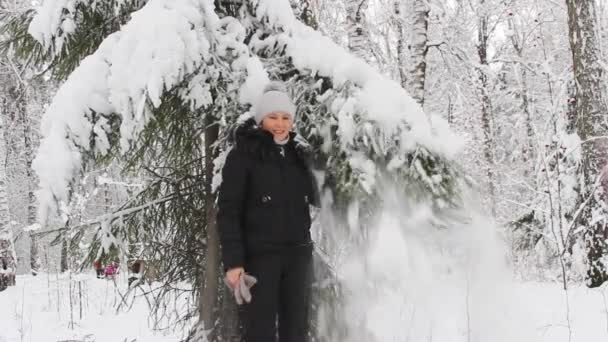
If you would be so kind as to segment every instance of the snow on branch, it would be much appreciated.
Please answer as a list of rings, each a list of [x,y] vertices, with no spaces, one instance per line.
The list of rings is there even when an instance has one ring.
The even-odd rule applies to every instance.
[[[105,40],[96,53],[84,59],[81,64],[70,76],[56,94],[54,99],[42,118],[41,129],[42,138],[39,149],[32,165],[40,180],[40,188],[37,192],[37,196],[40,203],[39,210],[39,218],[44,225],[49,209],[55,209],[55,200],[67,202],[69,185],[71,181],[81,167],[81,154],[80,149],[90,149],[90,135],[94,130],[97,134],[97,141],[98,152],[102,153],[107,150],[107,138],[102,128],[92,123],[89,119],[93,111],[97,113],[114,113],[114,108],[108,100],[107,78],[109,71],[109,65],[104,57],[114,45],[118,35],[112,35]]]
[[[209,58],[208,24],[205,16],[212,7],[212,0],[150,0],[142,9],[132,14],[132,20],[115,33],[107,37],[96,52],[84,59],[59,90],[43,118],[41,144],[33,165],[40,179],[40,189],[37,194],[40,203],[39,220],[44,226],[50,210],[55,209],[58,201],[67,202],[69,195],[68,188],[82,166],[82,156],[80,151],[94,148],[94,152],[104,155],[108,150],[107,127],[103,114],[117,114],[121,116],[121,148],[125,151],[151,118],[152,112],[150,108],[159,106],[162,92],[177,85]],[[63,6],[76,6],[76,1],[45,1],[46,10],[50,13]],[[44,34],[35,30],[39,38],[48,39],[49,30]],[[47,17],[47,25],[58,25],[55,19],[51,20]],[[101,114],[101,119],[92,120],[92,113]],[[91,147],[92,132],[97,139]]]
[[[47,50],[54,46],[55,51],[61,51],[64,41],[69,34],[73,33],[76,27],[74,19],[74,15],[76,7],[79,3],[87,2],[83,0],[47,0],[37,9],[37,13],[30,24],[28,32]]]
[[[109,78],[110,100],[117,108],[123,119],[121,130],[121,145],[124,150],[128,149],[130,140],[139,134],[152,116],[148,103],[157,108],[161,103],[161,96],[164,89],[170,89],[182,81],[186,75],[192,73],[209,58],[210,43],[207,39],[204,30],[205,16],[199,4],[202,1],[190,0],[184,1],[152,0],[141,9],[133,14],[130,22],[121,29],[122,35],[111,55],[111,65]]]
[[[118,13],[119,9],[129,0],[46,0],[37,9],[28,29],[28,33],[42,45],[47,50],[52,49],[56,53],[62,50],[64,44],[71,34],[76,31],[78,23],[76,17],[77,8],[81,6],[87,6],[94,9],[101,4],[105,4],[109,1],[112,1],[114,12]]]
[[[410,129],[400,135],[405,144],[411,147],[420,145],[432,152],[451,159],[461,150],[463,143],[450,129],[447,122],[438,116],[425,114],[419,104],[396,82],[387,78],[362,60],[354,56],[327,37],[295,19],[288,0],[259,0],[256,12],[258,20],[267,19],[271,26],[280,28],[286,33],[280,38],[286,45],[286,53],[291,57],[296,67],[301,70],[309,70],[321,76],[330,77],[336,87],[348,82],[354,84],[357,88],[354,101],[346,101],[352,113],[340,112],[341,115],[359,113],[365,121],[376,123],[388,136],[397,133],[404,123]]]

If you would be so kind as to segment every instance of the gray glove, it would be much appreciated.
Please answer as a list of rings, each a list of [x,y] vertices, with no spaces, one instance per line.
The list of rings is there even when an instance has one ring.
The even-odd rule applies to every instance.
[[[233,289],[227,281],[226,278],[224,280],[227,286],[230,287],[233,291],[235,299],[238,305],[241,305],[245,303],[249,303],[251,301],[252,297],[250,290],[250,288],[257,283],[257,279],[249,274],[243,272],[240,276],[238,281],[235,287]]]

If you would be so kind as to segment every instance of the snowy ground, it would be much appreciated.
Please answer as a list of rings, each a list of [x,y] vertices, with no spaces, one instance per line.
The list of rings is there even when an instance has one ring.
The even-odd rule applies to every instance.
[[[605,283],[601,288],[591,289],[584,286],[572,286],[568,291],[568,297],[560,284],[534,283],[520,283],[514,288],[525,311],[521,314],[527,317],[535,330],[535,334],[538,338],[537,341],[550,342],[565,342],[608,341],[608,288]]]
[[[481,216],[472,215],[470,220],[459,224],[455,223],[450,229],[432,229],[431,223],[432,211],[414,207],[401,215],[397,211],[388,209],[380,216],[365,245],[346,258],[347,262],[340,269],[346,295],[345,319],[351,332],[347,342],[429,341],[456,342],[571,342],[608,341],[608,283],[599,289],[590,289],[580,285],[570,285],[567,294],[559,283],[516,282],[512,277],[513,273],[505,257],[505,247],[491,221]]]
[[[69,307],[69,278],[59,278],[55,275],[43,275],[38,277],[24,276],[18,277],[18,285],[0,293],[0,342],[47,342],[66,341],[109,342],[176,342],[181,339],[183,331],[174,331],[156,332],[149,326],[148,307],[143,297],[137,298],[130,312],[116,312],[116,306],[121,300],[113,281],[99,280],[91,276],[80,277],[84,318],[80,319],[78,287],[78,280],[72,279],[73,314],[74,328],[70,323],[72,319]],[[588,289],[582,286],[573,286],[568,293],[570,312],[568,319],[566,296],[558,283],[515,283],[513,291],[520,303],[524,303],[521,314],[532,328],[533,337],[529,340],[547,342],[567,342],[608,341],[608,295],[608,287],[597,289]],[[460,341],[460,337],[436,334],[433,341]],[[397,330],[404,329],[402,324],[394,324],[385,316],[387,326],[393,326]],[[504,322],[508,327],[515,330],[523,328],[509,322]],[[443,327],[435,327],[440,334]],[[459,321],[463,317],[454,317],[455,321]],[[406,336],[397,341],[407,341]],[[117,288],[124,291],[124,285]],[[61,311],[57,310],[59,300]]]
[[[27,276],[18,276],[16,287],[11,287],[0,293],[0,342],[56,342],[60,341],[83,342],[176,342],[181,340],[184,328],[177,331],[155,331],[151,326],[155,321],[149,317],[150,309],[141,291],[136,292],[137,296],[127,296],[123,302],[123,307],[117,310],[126,289],[126,280],[120,277],[116,280],[118,287],[112,280],[96,279],[93,274],[74,276],[70,279],[69,275],[42,274],[37,277]],[[132,308],[128,311],[123,309],[125,303]],[[82,314],[79,308],[82,303]],[[177,308],[184,305],[178,303]],[[162,323],[159,327],[164,328]]]

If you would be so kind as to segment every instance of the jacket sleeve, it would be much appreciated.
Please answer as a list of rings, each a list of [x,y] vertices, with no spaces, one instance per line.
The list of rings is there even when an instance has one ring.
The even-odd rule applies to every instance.
[[[228,154],[222,170],[222,182],[219,188],[217,221],[222,253],[222,259],[225,271],[226,270],[236,267],[244,267],[244,245],[242,221],[245,198],[247,192],[247,188],[249,164],[246,157],[233,148]]]
[[[316,180],[313,169],[309,167],[308,166],[307,170],[310,186],[309,192],[310,204],[317,208],[321,208],[321,202],[319,186]]]

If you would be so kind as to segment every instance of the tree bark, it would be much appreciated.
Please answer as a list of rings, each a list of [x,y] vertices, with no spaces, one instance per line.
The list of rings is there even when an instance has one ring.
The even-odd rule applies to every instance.
[[[405,43],[406,45],[405,39],[402,14],[401,9],[401,1],[397,0],[394,4],[395,24],[397,32],[397,58],[400,81],[401,86],[405,89],[407,89],[407,77],[405,69],[406,68],[404,54]]]
[[[587,280],[588,286],[593,287],[599,286],[608,279],[607,268],[602,259],[606,252],[606,240],[608,233],[605,207],[608,191],[602,184],[608,185],[608,175],[603,174],[607,171],[608,136],[608,109],[605,101],[606,91],[605,77],[601,62],[600,38],[597,31],[598,21],[596,5],[595,1],[566,0],[568,13],[569,39],[572,53],[574,77],[576,82],[576,130],[582,142],[582,158],[579,172],[582,180],[579,203],[585,207],[578,218],[578,226],[585,226],[585,239],[587,251]]]
[[[68,246],[69,246],[67,238],[64,236],[62,239],[61,245],[60,264],[60,272],[63,273],[68,271],[69,269],[68,254]]]
[[[9,208],[6,187],[6,176],[4,167],[0,165],[0,291],[6,289],[6,287],[16,285],[16,274],[17,262],[13,239],[12,230],[10,226]],[[4,145],[3,140],[0,144]],[[1,147],[0,151],[4,149]]]
[[[214,161],[217,155],[214,145],[218,138],[219,132],[219,127],[212,117],[207,116],[206,121],[207,127],[204,134],[205,154],[204,158],[205,162],[205,180],[204,189],[205,193],[206,227],[206,243],[204,278],[201,294],[199,300],[199,314],[204,329],[209,332],[208,340],[213,341],[218,334],[215,324],[218,317],[218,302],[220,273],[219,236],[216,220],[217,209],[215,201],[215,194],[212,189],[212,182],[214,170]]]
[[[598,31],[596,31],[600,33],[600,46],[601,50],[605,52],[608,47],[608,3],[604,0],[598,0],[598,16],[599,20],[598,24],[599,26]]]
[[[522,155],[523,162],[527,165],[533,164],[533,162],[535,156],[534,139],[533,116],[530,110],[530,106],[529,93],[526,69],[519,63],[515,63],[514,66],[516,76],[519,80],[520,89],[521,105],[522,112],[524,113],[524,118],[526,130],[526,142],[523,144]],[[521,37],[516,33],[511,35],[511,41],[514,49],[519,59],[519,61],[523,63],[524,58],[523,53],[524,48]],[[516,31],[515,25],[513,19],[509,19],[508,23],[510,31]],[[525,173],[526,178],[534,170],[530,168],[526,168]]]
[[[487,52],[489,34],[488,27],[488,17],[486,11],[485,0],[481,0],[478,16],[478,43],[477,50],[481,66],[478,70],[479,80],[479,89],[481,96],[481,120],[484,139],[483,155],[487,164],[486,169],[488,184],[488,190],[490,198],[490,205],[492,214],[496,216],[495,181],[496,181],[494,171],[495,164],[494,159],[494,143],[493,126],[492,107],[489,92],[489,83],[486,71],[489,67],[488,63]]]
[[[356,56],[364,60],[369,61],[370,57],[369,42],[368,33],[366,27],[365,10],[367,7],[367,0],[347,0],[346,6],[347,14],[347,21],[348,43],[349,50]]]
[[[17,259],[14,244],[12,230],[10,223],[10,209],[8,199],[8,188],[6,168],[6,159],[7,151],[5,119],[11,115],[14,103],[11,102],[15,91],[13,82],[8,81],[5,79],[1,79],[3,88],[0,99],[1,103],[0,111],[0,158],[3,162],[0,165],[0,291],[4,290],[7,286],[12,286],[16,285],[16,279]]]
[[[408,47],[409,51],[409,56],[411,63],[410,75],[408,85],[408,89],[413,98],[422,106],[424,103],[426,72],[426,57],[428,50],[428,26],[430,9],[426,0],[413,0],[411,9],[412,15],[412,38]]]
[[[32,163],[34,156],[34,139],[31,131],[32,123],[25,108],[25,104],[23,104],[23,108],[19,110],[20,120],[23,130],[24,151],[25,163],[25,169],[27,180],[28,201],[27,214],[27,226],[33,226],[37,221],[37,209],[35,193],[34,193],[37,186],[37,182],[36,177],[32,169]],[[30,232],[30,266],[32,275],[37,275],[40,267],[39,244],[37,236],[34,232]]]

